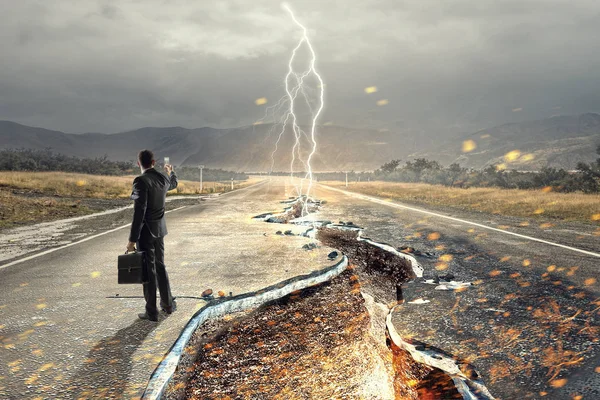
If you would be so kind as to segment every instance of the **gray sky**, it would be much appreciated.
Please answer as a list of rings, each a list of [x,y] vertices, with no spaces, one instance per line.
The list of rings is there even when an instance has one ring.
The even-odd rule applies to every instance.
[[[283,78],[286,72],[288,57],[300,34],[278,1],[100,0],[0,0],[0,27],[2,63],[0,70],[0,118],[70,132],[117,132],[146,126],[231,127],[250,124],[262,117],[265,106],[272,105],[283,93]],[[381,129],[422,131],[436,135],[460,131],[469,132],[506,122],[600,110],[600,2],[596,0],[360,0],[309,0],[289,2],[300,21],[306,25],[318,56],[317,66],[326,83],[326,109],[321,122]],[[264,96],[270,101],[264,106],[257,106],[254,101]],[[364,88],[377,85],[378,92],[366,95]],[[389,104],[377,107],[377,100],[387,99]]]

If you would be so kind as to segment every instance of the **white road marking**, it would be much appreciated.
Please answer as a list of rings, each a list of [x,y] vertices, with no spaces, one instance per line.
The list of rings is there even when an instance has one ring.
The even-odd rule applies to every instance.
[[[33,255],[17,260],[8,263],[0,266],[0,270],[20,263],[34,259],[41,256],[73,246],[96,238],[131,226],[131,223],[125,225],[94,235],[85,238],[78,241],[74,242],[58,247],[47,250]],[[180,210],[188,206],[183,206],[178,208],[164,212],[166,213],[164,214]]]
[[[321,186],[328,189],[342,193],[348,196],[361,199],[391,207],[405,209],[433,216],[458,222],[465,224],[479,227],[485,229],[541,243],[569,250],[591,256],[600,258],[600,253],[593,252],[569,246],[558,243],[545,240],[496,228],[474,222],[453,217],[446,215],[433,212],[388,201],[365,195],[334,188],[323,184],[318,184]]]

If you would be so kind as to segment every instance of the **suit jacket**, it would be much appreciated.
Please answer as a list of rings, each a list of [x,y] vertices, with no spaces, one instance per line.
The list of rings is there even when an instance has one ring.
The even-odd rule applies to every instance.
[[[134,212],[129,239],[130,242],[138,242],[143,228],[146,227],[154,238],[164,237],[167,233],[167,228],[165,218],[165,202],[167,192],[177,187],[177,177],[173,171],[169,177],[151,168],[134,179],[131,197],[134,201]]]

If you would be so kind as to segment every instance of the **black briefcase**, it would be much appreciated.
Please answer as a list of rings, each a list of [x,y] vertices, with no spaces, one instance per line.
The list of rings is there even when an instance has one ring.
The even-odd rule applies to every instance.
[[[148,282],[147,264],[146,261],[145,253],[140,251],[135,251],[133,252],[128,252],[122,255],[118,256],[118,284],[142,284]]]

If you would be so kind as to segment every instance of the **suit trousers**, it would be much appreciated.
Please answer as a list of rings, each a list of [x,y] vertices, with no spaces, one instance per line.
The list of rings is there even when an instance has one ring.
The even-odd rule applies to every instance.
[[[158,311],[156,302],[157,298],[156,294],[157,286],[160,294],[161,307],[173,307],[173,302],[168,275],[164,261],[164,241],[163,237],[154,238],[145,225],[144,225],[137,245],[138,249],[145,252],[146,256],[148,276],[148,283],[143,284],[143,291],[146,302],[146,311],[148,315],[153,317],[158,315]]]

